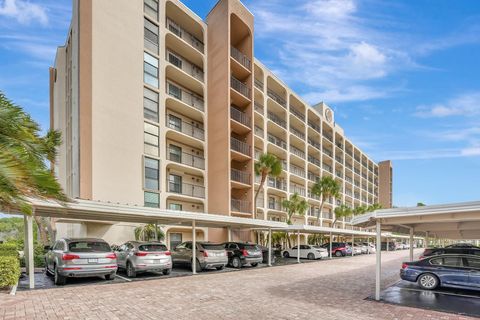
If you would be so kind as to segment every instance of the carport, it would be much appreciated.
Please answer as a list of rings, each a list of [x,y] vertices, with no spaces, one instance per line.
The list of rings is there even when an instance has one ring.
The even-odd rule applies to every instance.
[[[410,244],[414,240],[414,235],[444,239],[457,240],[467,240],[480,239],[480,201],[440,205],[436,205],[406,208],[399,208],[379,210],[352,218],[352,224],[366,228],[375,227],[377,243],[376,260],[375,300],[380,300],[381,266],[381,230],[399,233],[409,234]],[[410,250],[409,259],[413,262],[413,246],[410,246]]]
[[[231,241],[231,228],[249,229],[263,229],[269,231],[269,266],[271,266],[271,258],[272,254],[271,243],[271,235],[272,229],[284,228],[288,225],[282,222],[236,217],[224,215],[181,211],[167,210],[131,205],[126,205],[109,203],[87,200],[75,200],[71,202],[63,204],[57,202],[37,199],[29,199],[33,209],[33,215],[45,217],[50,217],[77,220],[103,221],[176,225],[187,226],[192,227],[192,235],[193,247],[196,247],[196,227],[211,227],[222,228],[226,227],[228,231],[228,240]],[[27,274],[34,275],[33,234],[33,216],[24,215],[25,227],[25,255]],[[35,281],[33,276],[29,276],[29,287],[33,289],[35,286]],[[196,263],[192,264],[192,273],[196,275]],[[192,251],[194,261],[196,258],[196,250]],[[11,214],[21,214],[21,212],[12,211]]]

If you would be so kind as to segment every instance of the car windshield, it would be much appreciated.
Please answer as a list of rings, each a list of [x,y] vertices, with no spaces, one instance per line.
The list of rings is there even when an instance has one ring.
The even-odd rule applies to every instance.
[[[140,251],[149,251],[147,252],[156,251],[166,251],[168,250],[166,246],[162,244],[146,244],[144,245],[140,245],[139,248]]]
[[[106,242],[100,241],[76,241],[68,243],[68,247],[70,252],[109,252],[111,251],[110,247]]]
[[[202,243],[201,245],[204,249],[211,250],[223,250],[225,249],[223,245],[219,244],[206,243]]]
[[[259,248],[255,245],[250,244],[246,244],[245,246],[244,244],[244,249],[249,250],[259,250]]]

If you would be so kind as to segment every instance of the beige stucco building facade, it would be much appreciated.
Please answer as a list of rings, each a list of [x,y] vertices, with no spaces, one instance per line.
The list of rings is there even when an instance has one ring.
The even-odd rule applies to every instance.
[[[333,111],[324,102],[311,107],[254,57],[254,16],[239,0],[220,0],[204,21],[178,0],[74,0],[72,21],[65,45],[58,48],[55,64],[50,70],[51,114],[51,127],[62,132],[63,141],[55,167],[56,174],[69,197],[176,210],[212,213],[262,219],[285,220],[286,214],[281,205],[282,200],[296,192],[307,200],[311,207],[306,217],[294,217],[298,223],[312,224],[321,202],[308,191],[313,183],[322,176],[331,175],[343,186],[339,199],[330,199],[321,215],[321,225],[331,227],[334,207],[341,202],[353,207],[381,202],[384,207],[391,204],[391,169],[385,177],[389,183],[382,183],[378,165],[350,141],[335,121]],[[113,244],[132,238],[135,225],[123,224],[63,221],[59,226],[59,235],[102,236]],[[254,194],[260,184],[253,171],[255,159],[267,152],[274,154],[285,164],[280,178],[268,180],[255,205]],[[168,245],[190,239],[189,229],[164,225]],[[226,229],[199,229],[198,239],[226,240]],[[233,238],[248,240],[253,236],[249,230],[232,230]],[[338,228],[352,228],[347,221],[338,221]]]

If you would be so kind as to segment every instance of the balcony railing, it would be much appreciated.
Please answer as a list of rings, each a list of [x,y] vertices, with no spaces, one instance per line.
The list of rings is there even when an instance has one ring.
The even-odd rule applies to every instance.
[[[255,111],[256,111],[261,114],[263,115],[264,113],[264,106],[260,104],[257,101],[256,103],[255,101],[254,106]]]
[[[311,138],[308,138],[308,143],[313,146],[319,150],[321,149],[321,147],[320,143],[319,143],[315,141]]]
[[[348,177],[345,177],[345,180],[350,183],[354,183],[353,182],[352,178]]]
[[[346,189],[345,194],[351,197],[353,195],[352,192],[353,191],[347,190]]]
[[[232,119],[233,119],[242,124],[250,128],[251,128],[251,117],[249,116],[245,113],[232,106],[231,106],[230,110]]]
[[[319,200],[320,200],[320,196],[318,195],[313,194],[311,191],[308,191],[308,197],[312,199]],[[317,210],[316,210],[317,212],[319,211]]]
[[[267,95],[273,100],[275,101],[283,107],[286,108],[286,100],[284,99],[272,90],[268,89],[267,91]]]
[[[264,83],[260,80],[256,78],[255,77],[254,82],[255,86],[262,91],[264,90]]]
[[[257,126],[255,126],[254,131],[255,135],[256,135],[263,138],[264,134],[264,130],[261,128]]]
[[[231,55],[232,57],[246,68],[249,70],[251,70],[251,60],[243,53],[239,50],[233,46],[231,46]]]
[[[177,150],[175,150],[171,148],[167,149],[167,159],[174,162],[201,169],[205,169],[205,159],[202,157],[183,152],[179,154],[174,152]]]
[[[272,112],[268,111],[267,114],[267,118],[273,122],[286,129],[287,128],[287,124],[286,121],[282,120],[282,119]]]
[[[191,106],[201,111],[204,111],[204,102],[203,98],[190,92],[186,90],[182,87],[178,85],[168,81],[166,88],[166,93],[190,106]]]
[[[343,163],[343,158],[341,157],[336,156],[335,158],[337,162],[342,163]]]
[[[323,163],[323,169],[331,173],[333,173],[333,170],[331,166],[327,164]]]
[[[183,121],[177,121],[178,118],[172,118],[168,114],[166,121],[166,127],[167,127],[176,131],[198,139],[204,141],[204,130],[201,128],[195,126],[190,123]]]
[[[290,184],[290,193],[297,193],[298,195],[305,196],[306,194],[306,192],[305,188],[298,185]]]
[[[332,135],[329,134],[324,132],[323,135],[326,139],[332,142],[333,142],[333,138]]]
[[[166,60],[173,64],[176,67],[195,78],[203,82],[204,80],[204,73],[202,69],[196,65],[190,62],[178,54],[173,52],[167,49],[166,54]]]
[[[301,150],[291,145],[290,147],[290,151],[295,155],[301,158],[305,159],[305,152],[304,152]]]
[[[323,149],[323,153],[331,157],[332,159],[333,157],[333,152],[330,150],[324,147]]]
[[[305,169],[304,169],[293,164],[290,164],[290,172],[301,177],[305,177]]]
[[[235,181],[245,184],[250,184],[250,177],[251,177],[250,173],[246,172],[236,169],[232,168],[231,171],[231,178],[234,182]]]
[[[308,125],[316,131],[320,133],[321,130],[320,125],[317,124],[312,121],[308,121]]]
[[[187,183],[177,183],[170,181],[169,180],[167,184],[168,186],[168,192],[170,192],[184,195],[199,198],[205,198],[205,189],[203,186],[195,185]]]
[[[232,76],[231,77],[231,87],[238,92],[249,99],[251,98],[251,90],[247,85],[236,78]]]
[[[235,212],[247,213],[251,213],[250,202],[246,200],[232,199],[231,200],[231,210]]]
[[[343,173],[338,171],[336,171],[335,174],[337,177],[342,178],[343,178]]]
[[[308,158],[308,160],[309,162],[314,164],[320,167],[321,166],[320,161],[319,159],[313,156],[309,155]]]
[[[283,140],[271,134],[268,134],[267,138],[269,142],[274,144],[286,150],[287,150],[287,143]]]
[[[295,116],[303,121],[305,121],[305,115],[303,114],[298,110],[292,106],[290,106],[290,112],[295,115]]]
[[[320,180],[320,177],[317,175],[309,171],[308,174],[308,180],[312,181],[313,182],[318,182],[316,181]]]
[[[268,180],[268,186],[274,188],[285,191],[287,190],[287,186],[285,180],[281,179],[277,179],[269,177]]]
[[[198,50],[203,53],[204,51],[204,45],[202,41],[198,39],[193,35],[184,29],[178,24],[169,18],[167,18],[166,21],[166,25],[167,29],[168,29],[177,36],[185,41]]]
[[[305,134],[294,128],[295,127],[290,126],[290,131],[296,136],[302,140],[305,140]]]
[[[285,210],[282,205],[280,201],[273,201],[269,200],[268,203],[268,209],[279,211],[285,211]]]
[[[251,148],[248,144],[237,139],[233,137],[231,137],[231,149],[238,152],[248,156],[251,156]]]

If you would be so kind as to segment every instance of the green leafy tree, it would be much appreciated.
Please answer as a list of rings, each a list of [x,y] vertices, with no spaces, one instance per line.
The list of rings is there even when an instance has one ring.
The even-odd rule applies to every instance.
[[[330,176],[324,176],[314,184],[311,189],[312,194],[320,197],[321,202],[320,209],[317,214],[316,218],[318,226],[320,222],[320,215],[322,214],[325,201],[331,197],[338,197],[340,193],[341,186],[335,179]]]
[[[153,224],[147,224],[135,228],[134,232],[135,236],[135,239],[141,241],[150,241],[155,240],[155,234],[156,232],[157,236],[158,241],[164,240],[165,236],[164,232],[159,228]]]
[[[364,205],[360,206],[358,206],[353,209],[353,215],[358,215],[363,214],[367,212],[369,212],[369,207]]]
[[[25,214],[32,215],[32,208],[27,198],[29,197],[60,200],[60,201],[68,201],[47,163],[55,160],[57,149],[61,142],[60,133],[51,129],[46,135],[42,136],[40,126],[20,107],[16,105],[1,92],[0,94],[0,209],[8,211],[9,209],[18,208]],[[34,216],[38,225],[42,242],[47,243],[47,235],[43,220],[38,217]]]
[[[348,206],[344,204],[340,204],[342,205],[338,206],[334,209],[335,217],[334,222],[333,220],[332,226],[335,227],[335,225],[338,220],[352,216],[353,212],[353,210]]]
[[[305,199],[301,197],[296,193],[292,194],[289,199],[283,200],[282,205],[287,211],[287,224],[291,225],[292,223],[292,219],[293,215],[297,214],[301,216],[304,216],[307,211],[309,207],[308,203]],[[289,247],[291,247],[291,242],[289,236],[287,232],[287,238]]]
[[[426,206],[424,203],[420,202],[418,202],[417,205],[417,207]]]
[[[254,206],[256,209],[258,195],[263,188],[265,182],[268,177],[277,177],[281,174],[282,170],[282,162],[274,155],[269,153],[265,153],[260,156],[259,160],[255,162],[254,169],[256,176],[260,176],[261,178],[260,184],[258,189],[255,194],[254,201]]]

